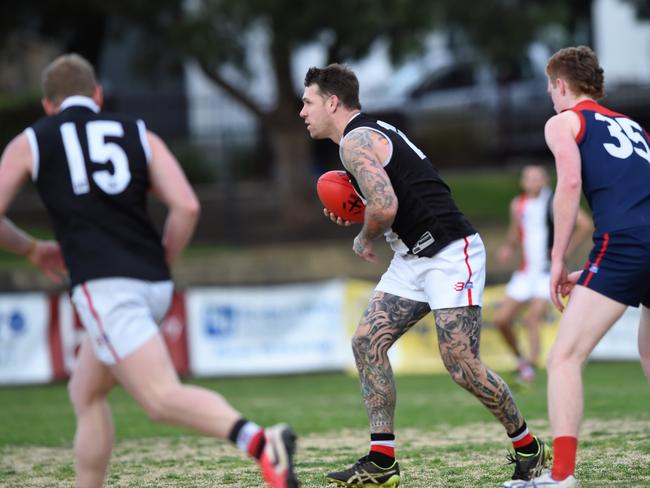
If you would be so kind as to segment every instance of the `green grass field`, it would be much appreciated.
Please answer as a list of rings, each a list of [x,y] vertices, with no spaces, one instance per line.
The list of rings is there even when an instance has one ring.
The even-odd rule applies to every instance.
[[[502,429],[473,397],[459,388],[446,375],[398,377],[397,442],[404,487],[469,487],[498,486],[512,474],[505,457],[508,441]],[[360,398],[357,379],[342,373],[289,377],[252,378],[192,381],[221,392],[248,417],[264,424],[286,421],[291,423],[299,434],[297,469],[304,487],[326,486],[323,473],[351,463],[367,449],[367,422]],[[152,424],[122,389],[118,389],[111,395],[111,404],[116,420],[117,442],[107,487],[262,487],[256,467],[227,443],[199,437],[180,429]],[[593,363],[586,367],[585,420],[579,454],[578,476],[585,486],[650,486],[650,391],[638,363]],[[6,388],[0,389],[0,487],[56,487],[73,486],[72,443],[74,420],[63,384],[46,386]],[[534,388],[515,395],[532,428],[548,440],[549,428],[546,418],[545,378],[540,377]]]

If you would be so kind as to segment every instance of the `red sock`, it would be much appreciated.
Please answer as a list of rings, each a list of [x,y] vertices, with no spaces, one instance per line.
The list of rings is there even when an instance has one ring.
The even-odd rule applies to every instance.
[[[526,433],[522,437],[517,440],[512,440],[512,444],[515,450],[521,450],[522,447],[531,445],[531,444],[535,443],[535,439],[534,438],[530,432],[526,430]]]
[[[252,457],[258,460],[265,443],[264,430],[260,429],[258,432],[253,435],[248,444],[247,449],[247,453]]]
[[[391,433],[372,433],[370,445],[369,460],[382,468],[389,468],[395,463],[395,436]]]
[[[371,444],[370,449],[370,453],[374,452],[382,454],[389,457],[394,458],[395,456],[395,449],[393,444],[393,446],[385,445]]]
[[[518,452],[528,454],[536,454],[538,447],[537,443],[528,428],[526,422],[524,422],[521,427],[512,433],[508,433],[508,437],[510,438],[514,449]]]
[[[570,436],[562,436],[554,439],[553,446],[553,455],[552,478],[557,481],[561,481],[574,474],[575,470],[577,446],[577,438]]]

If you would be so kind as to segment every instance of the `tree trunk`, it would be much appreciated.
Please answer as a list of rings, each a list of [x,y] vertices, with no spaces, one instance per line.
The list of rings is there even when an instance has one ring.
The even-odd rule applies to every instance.
[[[291,208],[295,214],[304,208],[311,213],[318,202],[315,191],[315,181],[312,148],[307,130],[299,115],[301,103],[292,79],[291,68],[292,50],[288,41],[283,35],[281,26],[271,29],[273,37],[270,47],[278,96],[276,108],[270,112],[265,112],[246,94],[223,78],[216,68],[203,60],[198,59],[203,72],[218,86],[240,103],[259,119],[271,150],[272,160],[266,163],[272,165],[273,187],[269,189],[276,195],[282,208]]]
[[[291,71],[292,50],[289,41],[284,37],[281,26],[273,29],[273,38],[271,44],[271,54],[275,68],[278,97],[277,109],[264,118],[264,126],[273,153],[274,181],[282,199],[294,209],[303,208],[316,198],[314,184],[313,165],[310,140],[305,126],[299,115],[301,103],[294,86]]]
[[[292,203],[299,205],[315,195],[314,184],[315,177],[312,171],[312,158],[310,141],[304,125],[296,114],[296,122],[275,123],[271,118],[266,128],[273,156],[273,178],[275,186],[283,198]]]

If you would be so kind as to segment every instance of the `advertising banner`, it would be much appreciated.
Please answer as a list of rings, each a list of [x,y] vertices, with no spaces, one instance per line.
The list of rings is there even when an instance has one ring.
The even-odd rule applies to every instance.
[[[64,379],[70,376],[74,368],[79,348],[86,333],[67,293],[63,293],[59,295],[50,297],[51,317],[50,331],[51,341],[52,361],[55,379]],[[173,296],[170,308],[160,325],[160,329],[170,354],[173,363],[178,373],[183,375],[188,373],[189,367],[186,338],[186,322],[184,297],[182,292],[176,291]]]
[[[60,348],[60,354],[53,352],[53,365],[56,379],[63,379],[69,376],[74,369],[77,354],[82,341],[86,333],[75,311],[69,296],[66,292],[56,296],[52,296],[51,299],[55,304],[52,308],[51,336],[53,343],[53,351],[58,351]],[[60,345],[56,346],[57,339]]]
[[[222,287],[194,288],[184,292],[175,292],[170,309],[160,327],[176,370],[182,375],[213,376],[275,374],[346,370],[356,374],[350,340],[367,305],[374,286],[373,282],[354,280],[334,280],[315,283],[261,287]],[[0,384],[42,383],[67,378],[74,369],[76,355],[85,332],[66,293],[48,296],[40,293],[0,294]],[[396,343],[388,353],[395,373],[437,373],[446,371],[439,354],[433,314],[428,314]],[[514,370],[517,362],[492,324],[494,313],[504,296],[504,286],[491,286],[484,291],[483,324],[481,335],[481,357],[486,364],[497,371]],[[637,340],[640,309],[630,307],[598,344],[590,358],[596,360],[639,360]],[[549,304],[545,323],[541,329],[542,367],[556,335],[560,314]],[[527,353],[528,345],[526,329],[520,317],[515,327],[523,352]]]
[[[342,325],[342,312],[343,284],[340,280],[315,283],[264,287],[219,288],[215,287],[190,289],[186,294],[186,302],[188,322],[188,344],[191,373],[198,376],[221,375],[269,374],[337,370],[343,369],[346,359],[345,353],[349,348]]]
[[[49,303],[46,295],[41,293],[0,294],[0,384],[20,384],[49,382],[53,379],[53,375],[48,335],[49,329]]]

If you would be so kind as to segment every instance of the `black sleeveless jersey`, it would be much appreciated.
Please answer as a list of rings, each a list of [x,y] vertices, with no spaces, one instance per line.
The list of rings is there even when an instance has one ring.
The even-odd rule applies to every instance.
[[[96,105],[88,98],[74,97],[72,104],[65,101],[60,112],[53,116],[43,118],[26,130],[34,158],[33,175],[36,187],[48,211],[69,272],[72,286],[97,278],[122,277],[151,281],[169,280],[170,276],[160,236],[153,226],[147,212],[147,195],[150,184],[148,168],[149,149],[144,124],[128,117],[98,112]]]
[[[362,113],[349,122],[344,131],[344,137],[355,129],[366,128],[379,132],[392,142],[392,153],[384,168],[390,180],[398,200],[398,210],[391,228],[407,247],[410,254],[431,257],[444,247],[453,241],[475,233],[475,229],[459,210],[452,198],[450,189],[440,177],[438,172],[429,159],[400,131],[391,125]],[[355,189],[363,196],[357,182],[352,175],[348,172]]]

